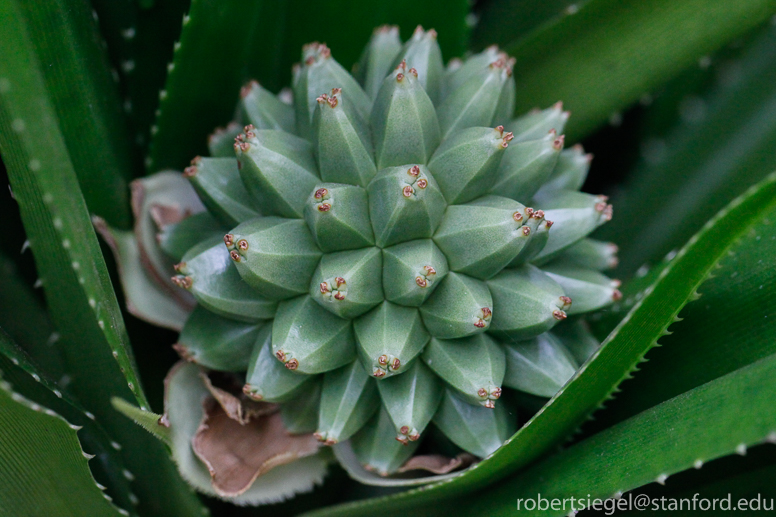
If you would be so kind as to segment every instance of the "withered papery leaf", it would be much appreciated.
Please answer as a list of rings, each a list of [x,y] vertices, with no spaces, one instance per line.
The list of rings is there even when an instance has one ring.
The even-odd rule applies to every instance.
[[[252,400],[242,392],[243,383],[234,374],[227,372],[220,372],[200,370],[200,376],[208,390],[229,417],[243,425],[253,419],[279,411],[279,406],[275,404]]]
[[[398,471],[402,473],[415,470],[423,470],[437,474],[446,474],[452,471],[468,467],[476,461],[476,457],[467,453],[462,453],[453,458],[450,458],[439,454],[425,455],[418,455],[409,459]]]
[[[275,467],[289,463],[297,459],[315,454],[318,450],[319,444],[312,434],[302,435],[288,435],[279,412],[252,418],[249,422],[242,424],[228,415],[214,398],[208,397],[203,403],[205,416],[192,441],[192,449],[208,468],[214,490],[223,497],[232,497],[244,493],[258,477]]]

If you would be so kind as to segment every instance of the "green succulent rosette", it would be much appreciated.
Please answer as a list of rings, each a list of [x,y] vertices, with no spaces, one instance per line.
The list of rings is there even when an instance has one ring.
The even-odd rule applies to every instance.
[[[587,237],[613,215],[605,197],[580,192],[592,158],[578,146],[564,150],[563,128],[568,116],[560,104],[513,119],[515,91],[511,59],[496,48],[444,65],[435,32],[419,29],[403,44],[395,27],[377,28],[352,76],[334,58],[325,44],[307,44],[294,74],[292,91],[274,95],[253,81],[243,88],[233,123],[210,136],[210,157],[197,157],[183,173],[161,172],[134,185],[137,224],[134,238],[105,230],[119,253],[130,311],[181,332],[176,348],[184,359],[201,367],[211,397],[232,420],[281,419],[280,430],[297,438],[312,435],[324,446],[331,445],[350,473],[360,469],[377,477],[419,477],[417,468],[437,473],[424,458],[439,451],[479,458],[489,456],[518,428],[515,406],[501,396],[511,390],[549,398],[563,386],[597,346],[578,315],[602,308],[618,298],[617,283],[600,272],[616,264],[616,247]],[[229,497],[247,494],[262,482],[266,464],[237,489],[226,489],[210,453],[194,450],[210,471],[216,494]],[[326,456],[307,442],[284,462]],[[435,445],[424,437],[441,435],[444,446]],[[203,424],[220,410],[211,404]],[[461,460],[446,469],[465,466]]]

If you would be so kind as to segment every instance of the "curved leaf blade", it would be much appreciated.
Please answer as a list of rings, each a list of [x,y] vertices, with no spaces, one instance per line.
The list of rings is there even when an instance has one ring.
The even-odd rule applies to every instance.
[[[516,111],[521,114],[537,106],[548,106],[560,100],[574,113],[567,127],[567,136],[573,140],[579,139],[698,59],[765,21],[776,11],[775,0],[755,0],[744,2],[730,2],[726,0],[689,0],[681,2],[666,0],[648,0],[624,3],[617,0],[590,0],[552,23],[542,26],[532,34],[507,46],[506,50],[518,60],[514,68],[518,93]]]

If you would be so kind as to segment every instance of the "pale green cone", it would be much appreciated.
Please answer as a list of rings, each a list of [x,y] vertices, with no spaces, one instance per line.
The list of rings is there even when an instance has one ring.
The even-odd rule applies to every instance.
[[[439,408],[433,419],[433,423],[449,438],[458,446],[470,453],[482,458],[487,457],[494,452],[510,437],[517,431],[517,419],[504,404],[498,405],[494,408],[487,408],[465,402],[450,390],[446,390]]]
[[[402,43],[399,36],[399,30],[397,26],[384,25],[375,29],[369,42],[365,48],[359,61],[355,68],[354,75],[371,99],[375,99],[382,85],[385,78],[389,73],[395,60],[402,48]]]
[[[499,166],[494,183],[490,189],[490,193],[511,198],[524,203],[528,203],[541,186],[544,181],[551,175],[562,152],[564,141],[564,136],[557,137],[554,129],[541,138],[522,142],[512,142],[506,150]]]
[[[316,376],[309,384],[305,384],[300,395],[285,402],[281,405],[280,411],[284,426],[289,433],[294,434],[304,434],[313,433],[318,427],[318,415],[319,415],[323,381],[322,376]]]
[[[323,93],[329,92],[333,88],[340,88],[347,93],[348,100],[353,103],[355,109],[364,120],[368,119],[372,104],[371,100],[358,83],[343,67],[332,58],[330,49],[324,44],[315,42],[304,46],[302,53],[302,62],[294,72],[293,91],[297,132],[302,138],[312,139],[313,133],[312,118],[317,105],[317,98]]]
[[[321,179],[326,182],[345,183],[365,187],[376,173],[372,144],[372,139],[368,125],[353,108],[349,106],[350,99],[344,95],[340,88],[333,88],[330,94],[323,93],[316,99],[317,107],[314,113],[314,147]]]
[[[378,246],[384,247],[416,239],[430,238],[440,223],[446,207],[446,202],[435,180],[425,166],[409,164],[380,170],[367,188],[370,205],[370,217],[374,231],[375,241]]]
[[[574,300],[573,304],[567,311],[568,315],[582,314],[600,309],[620,299],[622,295],[618,288],[621,283],[617,280],[611,279],[596,271],[571,264],[552,263],[542,266],[543,272],[558,283],[562,287],[566,294]]]
[[[241,322],[221,317],[202,307],[196,307],[187,320],[174,347],[181,356],[190,361],[210,369],[222,371],[243,371],[247,369],[252,349],[260,329],[264,326],[271,326],[271,322],[261,322],[253,323]]]
[[[465,400],[470,404],[478,404],[488,408],[493,408],[497,399],[501,396],[501,388],[506,366],[504,351],[487,333],[453,340],[432,339],[426,347],[421,357],[427,365]]]
[[[235,138],[243,132],[244,125],[237,122],[232,122],[223,128],[217,128],[208,138],[208,148],[210,156],[216,158],[226,157],[230,158],[234,158],[234,144]]]
[[[276,130],[256,130],[250,126],[246,126],[245,130],[234,143],[242,180],[251,196],[255,199],[263,214],[301,219],[305,202],[319,178],[311,144],[307,141],[285,132]]]
[[[552,220],[556,225],[550,235],[547,244],[534,260],[535,263],[545,263],[588,235],[599,226],[610,220],[612,216],[612,206],[607,203],[607,196],[596,196],[574,191],[559,190],[545,193],[540,191],[534,199],[543,207],[547,219]]]
[[[324,252],[329,252],[363,248],[374,244],[374,238],[371,223],[369,217],[369,206],[366,190],[358,186],[332,183],[318,183],[309,197],[304,209],[304,218],[318,247]]]
[[[527,211],[525,206],[508,198],[493,196],[485,196],[466,204],[449,206],[440,226],[434,236],[434,241],[449,259],[449,266],[451,270],[481,279],[487,279],[493,276],[515,259],[530,240],[537,223],[531,219],[535,219],[541,211]]]
[[[443,82],[443,98],[449,92],[457,89],[473,77],[481,74],[492,63],[505,56],[499,49],[497,45],[493,45],[488,47],[483,51],[470,57],[461,63],[458,67],[448,71]],[[454,63],[451,59],[451,65]]]
[[[328,311],[341,317],[352,319],[370,310],[383,300],[382,281],[382,254],[379,248],[371,247],[357,250],[331,253],[323,255],[310,283],[309,292],[313,300]]]
[[[283,102],[275,95],[264,88],[256,81],[251,81],[241,88],[239,108],[246,124],[251,124],[257,129],[277,129],[293,134],[295,127],[294,110],[292,106]]]
[[[592,154],[585,154],[582,146],[578,144],[571,148],[563,150],[560,154],[557,164],[549,178],[540,189],[546,191],[565,189],[566,190],[579,190],[583,185],[586,179],[593,158]]]
[[[367,374],[361,365],[360,361],[356,360],[345,366],[336,370],[327,372],[324,376],[322,396],[320,406],[318,428],[314,434],[318,440],[328,445],[332,445],[348,439],[363,426],[380,407],[380,400],[377,390],[376,381]]]
[[[547,331],[567,317],[566,311],[572,304],[572,299],[566,296],[562,287],[536,267],[529,265],[525,265],[518,269],[506,269],[486,283],[493,297],[493,303],[497,309],[494,313],[490,328],[492,334],[508,342],[527,339]]]
[[[410,68],[403,62],[385,78],[375,100],[370,120],[374,135],[376,163],[379,169],[411,163],[426,164],[439,144],[441,135],[436,113],[431,100],[419,81],[417,70]]]
[[[275,300],[285,299],[308,292],[310,280],[322,254],[315,244],[311,235],[304,221],[296,219],[285,219],[273,217],[263,217],[241,224],[224,237],[224,242],[237,269],[243,280],[265,298]]]
[[[460,130],[472,127],[490,126],[496,118],[503,117],[506,121],[511,114],[499,111],[504,109],[504,102],[502,98],[503,90],[514,84],[510,81],[512,73],[511,61],[500,58],[488,65],[486,69],[467,80],[462,86],[452,92],[438,105],[437,113],[441,130],[444,138]]]
[[[381,407],[380,411],[371,418],[351,439],[351,445],[356,456],[365,469],[383,476],[387,476],[396,472],[414,453],[421,441],[412,441],[402,442],[392,439],[396,436],[391,418],[385,408]]]
[[[417,76],[421,85],[428,94],[429,98],[436,104],[439,98],[442,78],[444,73],[444,65],[440,48],[437,42],[437,32],[432,29],[424,31],[422,27],[417,26],[411,38],[406,43],[394,61],[393,66],[398,66],[400,62],[406,61],[408,68],[413,68],[417,70]]]
[[[484,282],[467,276],[463,274],[450,272],[420,309],[424,324],[432,336],[445,339],[459,338],[483,332],[490,326],[493,312],[493,301],[490,291]]]
[[[404,444],[410,441],[417,441],[425,429],[440,404],[444,389],[442,382],[422,361],[416,361],[402,374],[382,381],[377,384],[383,407],[387,410],[396,429],[396,440]]]
[[[184,171],[184,176],[188,178],[198,195],[210,212],[226,225],[233,226],[259,216],[260,214],[257,204],[246,189],[241,179],[237,161],[234,157],[226,158],[208,158],[196,157]],[[230,145],[231,157],[234,149]]]
[[[383,249],[383,288],[386,299],[400,305],[415,307],[422,305],[445,277],[449,270],[448,264],[444,254],[434,243],[431,239],[418,239]]]
[[[272,328],[272,348],[274,356],[289,369],[299,373],[308,374],[322,373],[339,367],[349,363],[356,359],[356,348],[350,321],[338,317],[318,305],[308,294],[297,298],[280,303]]]
[[[520,142],[539,139],[544,137],[549,131],[554,130],[558,134],[562,134],[570,114],[566,111],[563,111],[563,104],[559,102],[549,108],[542,110],[537,109],[513,120],[504,125],[507,130],[513,132],[515,138],[515,142]]]
[[[380,379],[404,372],[409,364],[423,349],[430,337],[422,322],[417,308],[404,307],[384,300],[378,307],[354,320],[354,329],[360,359],[365,370],[375,378]]]
[[[171,280],[180,287],[188,290],[203,307],[224,317],[251,322],[273,318],[277,307],[277,302],[263,298],[243,280],[236,268],[228,250],[224,247],[223,238],[215,237],[203,241],[187,252],[175,267],[178,274]]]
[[[586,238],[579,241],[562,252],[553,262],[572,263],[584,268],[588,268],[600,271],[611,269],[617,266],[618,262],[617,254],[618,248],[615,244],[596,240],[590,238]]]
[[[495,128],[479,127],[471,127],[457,132],[443,141],[430,160],[428,166],[449,204],[460,204],[474,199],[488,192],[492,187],[503,156],[512,138],[512,133],[504,133],[502,125]]]
[[[270,402],[285,402],[292,399],[307,399],[307,394],[301,391],[309,388],[315,377],[292,372],[274,357],[272,346],[272,325],[266,325],[259,330],[249,362],[243,393],[254,400]]]
[[[176,261],[180,261],[186,253],[190,249],[202,241],[223,235],[225,230],[223,224],[216,219],[208,212],[202,212],[190,216],[177,223],[165,225],[156,236],[159,246],[168,256]]]
[[[532,212],[531,216],[532,220],[538,220],[538,224],[532,231],[528,242],[521,250],[518,254],[507,267],[515,268],[527,263],[535,258],[547,244],[550,230],[554,223],[544,218],[544,212],[540,210]]]
[[[550,333],[544,333],[530,340],[504,344],[504,349],[507,367],[504,379],[504,385],[521,391],[542,397],[552,397],[576,372],[578,365],[573,356],[557,338]]]
[[[578,364],[583,365],[599,348],[601,343],[591,332],[586,321],[580,318],[574,318],[566,324],[557,326],[552,330],[551,334],[562,342],[567,350],[572,354]]]

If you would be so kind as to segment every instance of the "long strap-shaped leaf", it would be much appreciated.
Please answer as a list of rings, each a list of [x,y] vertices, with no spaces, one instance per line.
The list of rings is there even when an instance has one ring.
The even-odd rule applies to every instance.
[[[301,45],[315,40],[327,42],[332,49],[334,58],[347,67],[357,60],[374,27],[386,23],[399,24],[405,37],[419,24],[435,24],[443,50],[448,58],[463,52],[468,30],[464,21],[470,5],[466,0],[394,0],[390,2],[354,2],[350,0],[329,0],[325,5],[313,0],[251,0],[192,0],[190,12],[185,18],[181,36],[160,102],[160,113],[153,131],[149,168],[154,171],[166,168],[182,168],[197,154],[206,153],[206,138],[217,126],[226,124],[233,115],[240,87],[246,79],[257,79],[273,90],[289,84],[291,64],[299,60]],[[444,10],[446,16],[438,17],[439,10]]]
[[[67,146],[72,163],[90,210],[102,216],[113,225],[123,228],[129,227],[131,219],[129,207],[127,180],[132,177],[132,147],[118,95],[92,14],[88,0],[1,0],[7,17],[15,10],[16,23],[23,23],[29,38],[26,42],[37,60],[33,62],[44,82],[52,108],[56,114],[58,128]],[[4,39],[3,46],[4,59],[8,57],[15,44]],[[37,138],[32,125],[22,129]],[[2,24],[10,23],[5,16]],[[29,120],[20,119],[23,123],[30,124]]]
[[[605,341],[600,349],[582,366],[573,379],[504,445],[491,456],[460,476],[441,483],[395,495],[389,498],[379,498],[339,506],[317,512],[311,515],[365,515],[380,509],[382,515],[393,514],[446,497],[452,497],[480,488],[525,466],[550,450],[568,436],[597,408],[610,396],[624,378],[628,378],[646,353],[674,321],[682,307],[695,296],[695,291],[734,242],[776,204],[776,174],[773,174],[735,200],[710,221],[676,256],[646,293]]]
[[[578,139],[609,119],[611,115],[625,108],[707,53],[712,52],[766,20],[776,11],[776,0],[731,1],[727,0],[642,0],[631,2],[616,0],[590,0],[521,40],[507,46],[506,50],[516,57],[515,74],[518,92],[516,111],[520,113],[537,106],[547,106],[561,99],[573,113],[566,132],[570,139]]]
[[[15,3],[3,0],[0,4],[0,40],[3,46],[3,57],[0,61],[0,146],[44,289],[52,318],[61,337],[58,344],[65,352],[72,390],[84,406],[92,412],[122,449],[124,460],[137,477],[134,486],[145,515],[199,515],[201,504],[185,487],[162,444],[135,426],[128,426],[125,417],[114,410],[110,403],[110,396],[134,397],[143,408],[149,407],[140,386],[123,321],[64,139],[59,129],[57,116],[51,105],[36,56],[31,52],[30,35],[25,28]]]
[[[39,515],[69,517],[100,517],[130,515],[127,510],[115,508],[104,496],[91,474],[79,442],[76,429],[54,412],[26,399],[14,391],[11,385],[0,378],[0,427],[3,433],[0,448],[0,515]]]
[[[535,501],[540,493],[543,499],[593,498],[606,499],[655,481],[663,484],[670,475],[694,467],[699,468],[704,462],[737,452],[745,452],[747,447],[768,441],[776,442],[776,414],[773,410],[773,403],[776,398],[776,355],[772,355],[753,364],[678,396],[592,437],[489,489],[487,496],[457,507],[466,515],[495,517],[515,515],[516,503],[531,500]],[[522,511],[519,515],[567,515],[571,509],[580,510],[585,506],[578,503],[575,508]]]
[[[133,505],[130,484],[135,475],[126,469],[116,445],[91,413],[87,411],[62,387],[50,379],[44,372],[40,371],[23,350],[0,327],[0,372],[4,381],[10,383],[15,393],[46,408],[64,418],[70,424],[78,427],[78,436],[85,453],[96,456],[90,464],[94,478],[101,484],[117,506],[124,509],[132,509]]]

